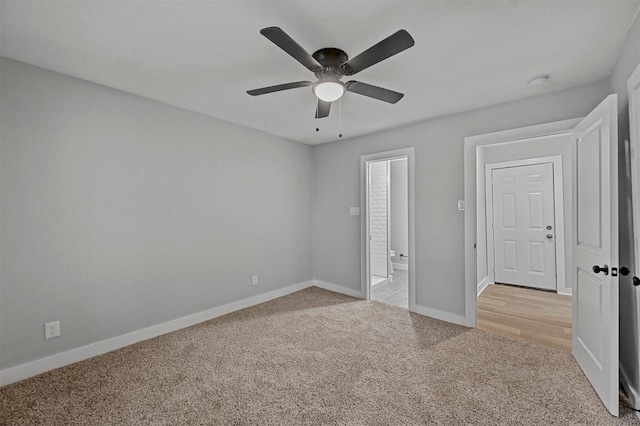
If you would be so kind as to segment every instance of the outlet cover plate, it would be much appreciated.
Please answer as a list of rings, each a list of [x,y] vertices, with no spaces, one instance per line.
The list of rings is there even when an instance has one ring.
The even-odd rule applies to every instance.
[[[49,339],[51,338],[60,336],[60,324],[59,320],[54,322],[46,323],[45,326],[45,339]]]

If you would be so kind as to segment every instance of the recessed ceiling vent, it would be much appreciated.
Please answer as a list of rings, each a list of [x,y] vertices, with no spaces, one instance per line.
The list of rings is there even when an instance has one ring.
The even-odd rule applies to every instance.
[[[549,79],[549,75],[541,75],[536,77],[529,81],[528,86],[534,88],[539,87],[547,83]]]

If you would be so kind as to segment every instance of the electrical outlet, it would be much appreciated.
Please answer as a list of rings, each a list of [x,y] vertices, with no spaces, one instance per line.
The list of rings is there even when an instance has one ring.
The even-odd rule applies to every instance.
[[[59,320],[54,322],[46,323],[45,326],[45,339],[49,339],[51,338],[60,336],[60,324]]]
[[[254,286],[258,284],[258,275],[253,275],[252,280],[252,285],[254,285]]]

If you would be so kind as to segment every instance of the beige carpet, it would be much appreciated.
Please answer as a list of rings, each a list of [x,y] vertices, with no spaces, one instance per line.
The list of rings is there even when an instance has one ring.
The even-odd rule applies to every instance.
[[[0,389],[0,425],[146,425],[206,424],[237,425],[269,424],[274,425],[337,424],[358,425],[441,424],[445,425],[638,424],[632,412],[623,406],[620,419],[610,417],[568,352],[522,343],[475,329],[469,329],[424,317],[378,302],[358,300],[312,287],[285,297],[44,374]]]

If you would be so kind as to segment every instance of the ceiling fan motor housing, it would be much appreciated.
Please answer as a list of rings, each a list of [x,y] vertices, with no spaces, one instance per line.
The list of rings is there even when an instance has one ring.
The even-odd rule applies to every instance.
[[[343,50],[336,48],[325,48],[318,50],[312,54],[313,58],[317,60],[322,66],[322,68],[314,71],[314,73],[319,80],[338,80],[345,74],[343,68],[341,67],[348,59],[348,55]]]

